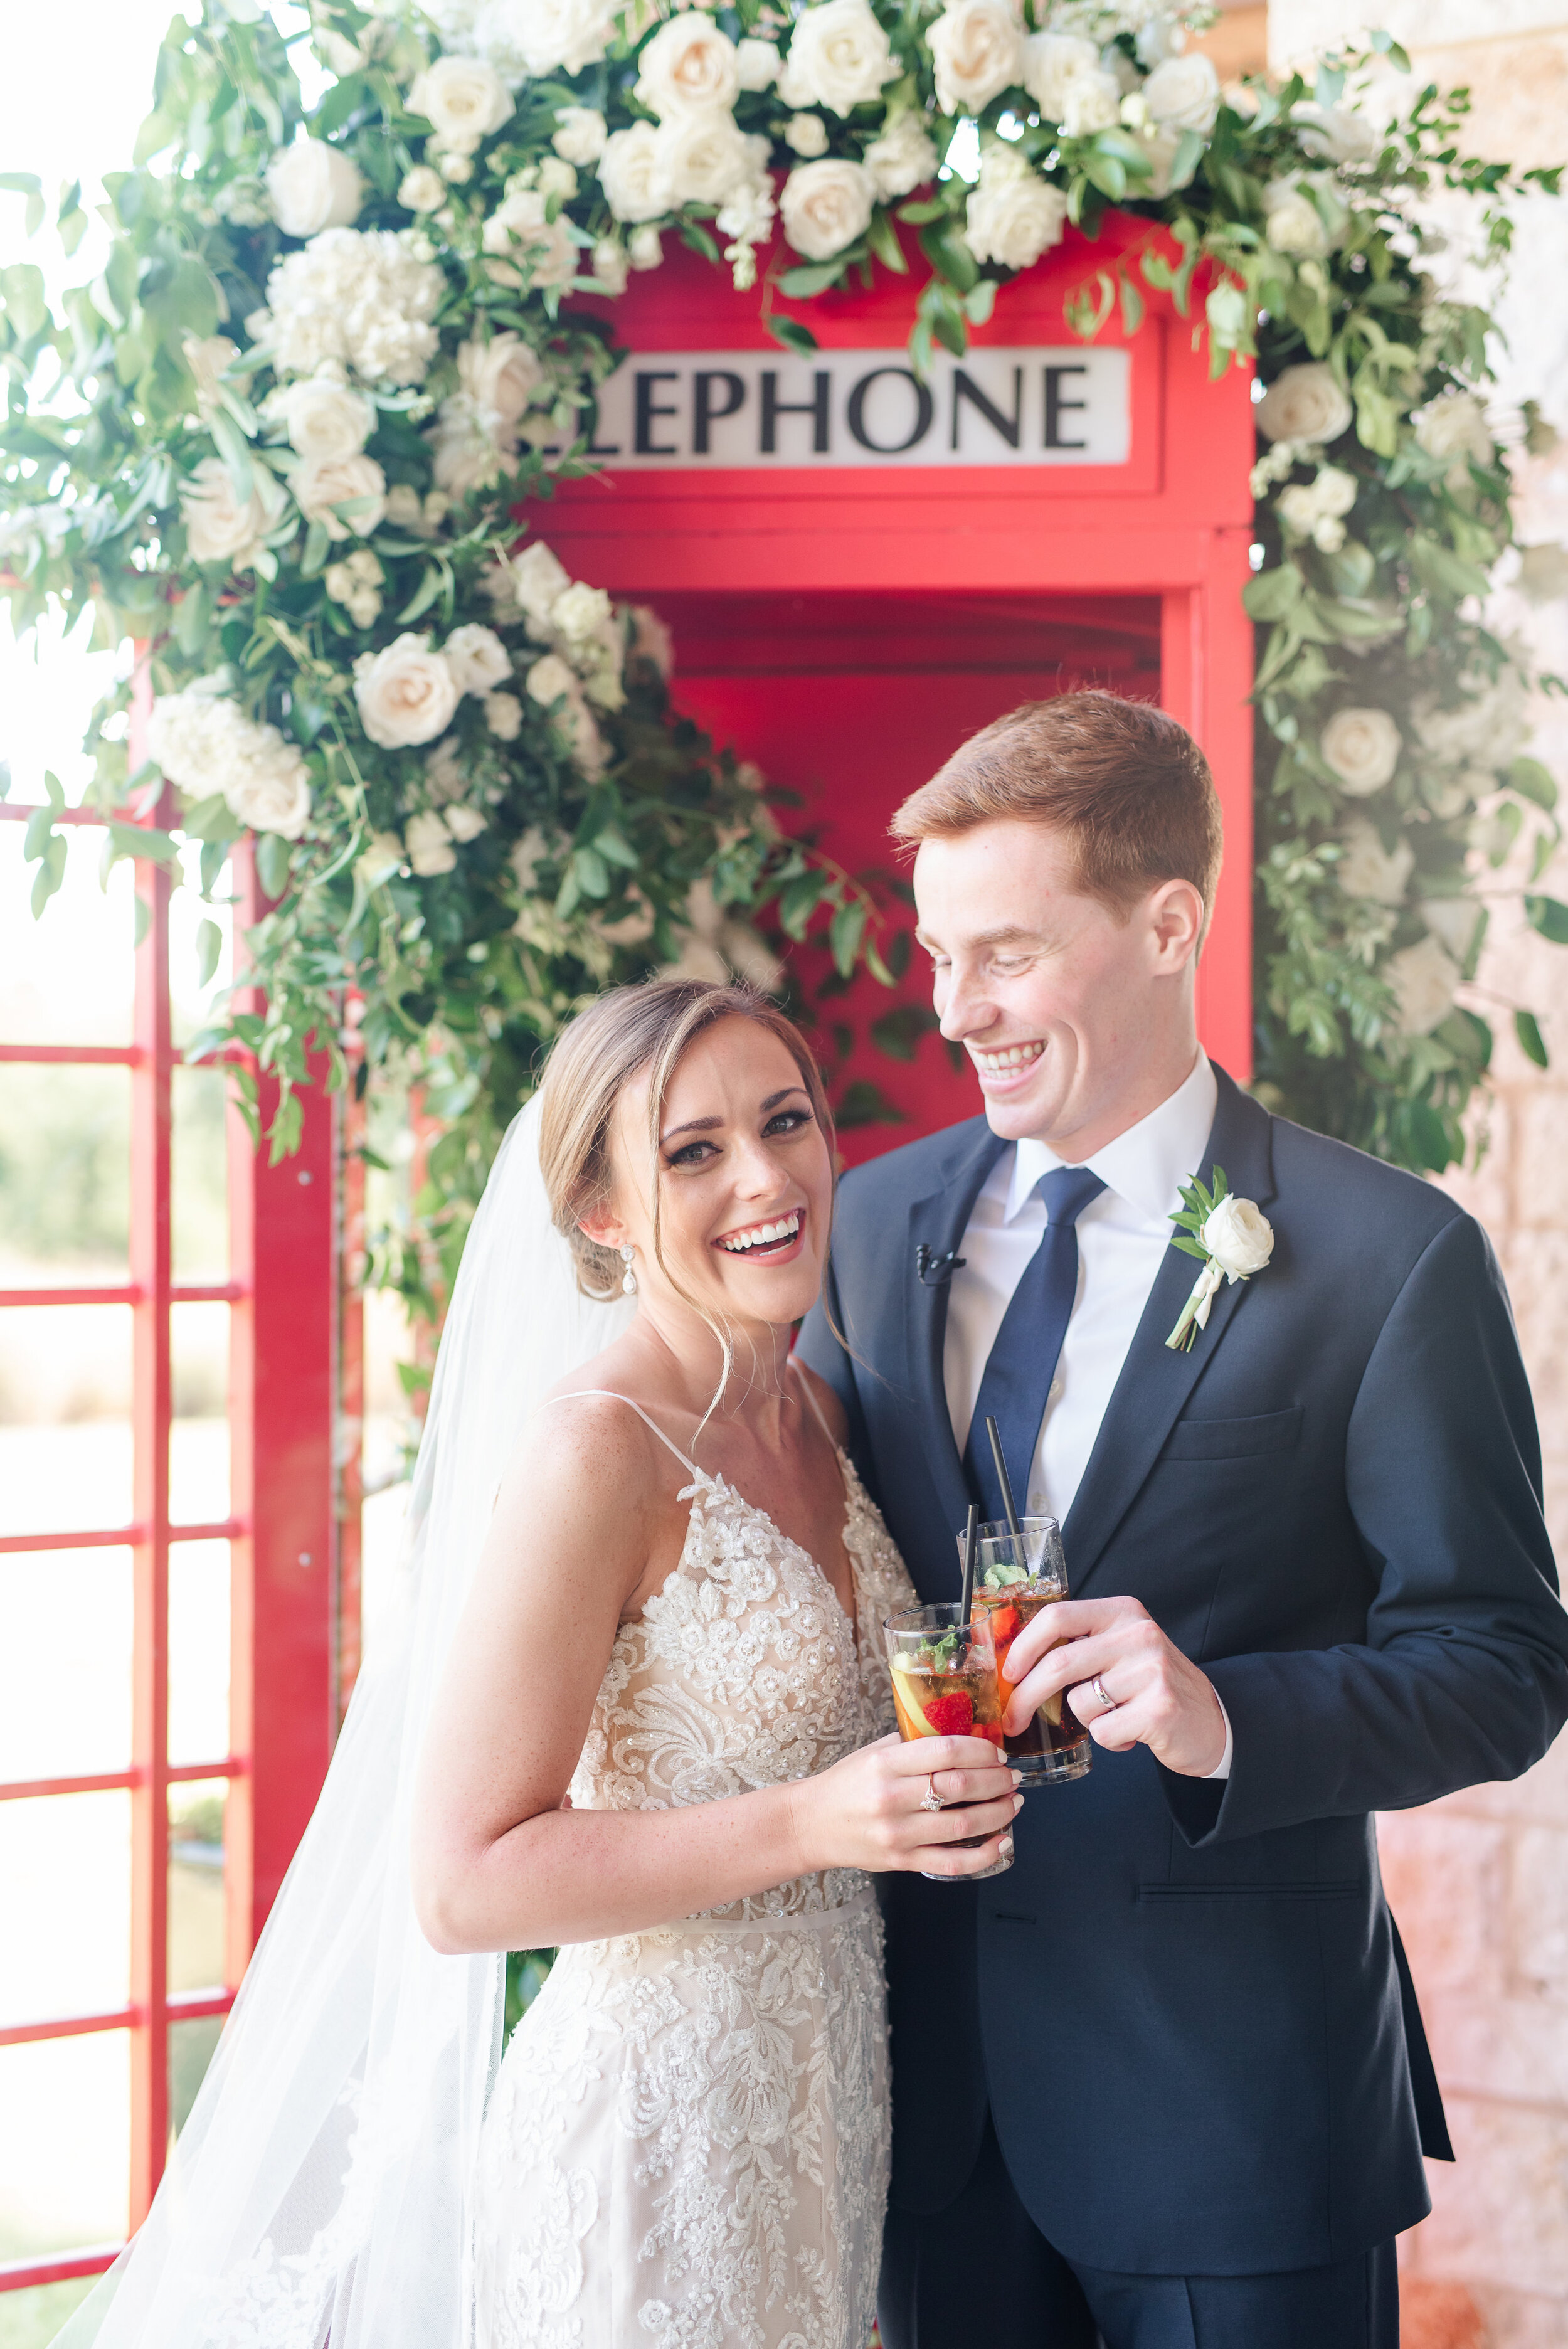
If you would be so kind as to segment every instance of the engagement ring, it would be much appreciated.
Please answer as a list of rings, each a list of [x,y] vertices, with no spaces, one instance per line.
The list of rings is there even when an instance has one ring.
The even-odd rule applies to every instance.
[[[933,1776],[928,1775],[926,1791],[921,1798],[920,1807],[929,1812],[940,1812],[944,1806],[943,1799],[936,1792]]]

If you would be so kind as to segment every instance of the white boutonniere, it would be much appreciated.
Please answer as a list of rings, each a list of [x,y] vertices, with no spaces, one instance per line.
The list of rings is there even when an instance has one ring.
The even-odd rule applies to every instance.
[[[1196,1176],[1181,1188],[1181,1210],[1171,1218],[1177,1229],[1173,1246],[1202,1260],[1203,1268],[1165,1345],[1177,1351],[1190,1350],[1198,1330],[1206,1327],[1213,1298],[1223,1279],[1233,1283],[1249,1278],[1266,1266],[1273,1254],[1274,1237],[1272,1226],[1253,1201],[1231,1195],[1224,1170],[1217,1164],[1212,1169],[1212,1192]]]

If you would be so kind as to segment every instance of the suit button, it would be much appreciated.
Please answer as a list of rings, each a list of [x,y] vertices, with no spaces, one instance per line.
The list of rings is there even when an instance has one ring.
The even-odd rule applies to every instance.
[[[1053,1378],[1048,1391],[1047,1401],[1054,1402],[1058,1399],[1062,1392],[1063,1381],[1059,1374]]]

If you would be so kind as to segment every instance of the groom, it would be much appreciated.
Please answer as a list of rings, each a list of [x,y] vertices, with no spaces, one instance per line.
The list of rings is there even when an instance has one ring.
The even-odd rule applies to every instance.
[[[1146,706],[1088,691],[1021,708],[971,740],[899,811],[944,1034],[969,1051],[986,1114],[861,1167],[841,1186],[830,1285],[801,1348],[846,1403],[854,1451],[926,1601],[956,1596],[954,1535],[972,1498],[1002,1516],[983,1419],[999,1418],[1015,1493],[1062,1519],[1072,1599],[1040,1615],[1012,1651],[1028,1666],[1011,1726],[1059,1690],[1095,1741],[1088,1777],[1031,1793],[1017,1821],[1013,1869],[974,1887],[892,1875],[884,1884],[895,2085],[893,2173],[880,2304],[886,2349],[965,2349],[994,2333],[1018,2349],[1398,2349],[1394,2238],[1429,2209],[1421,2153],[1453,2158],[1408,1970],[1379,1879],[1372,1815],[1527,1769],[1568,1715],[1568,1632],[1541,1513],[1538,1435],[1506,1298],[1485,1236],[1440,1190],[1271,1115],[1205,1058],[1196,1040],[1193,979],[1221,858],[1220,810],[1202,752],[1176,722]],[[1200,1266],[1170,1246],[1180,1184],[1219,1167],[1273,1228],[1273,1255],[1247,1280],[1222,1285],[1189,1351],[1166,1347]]]

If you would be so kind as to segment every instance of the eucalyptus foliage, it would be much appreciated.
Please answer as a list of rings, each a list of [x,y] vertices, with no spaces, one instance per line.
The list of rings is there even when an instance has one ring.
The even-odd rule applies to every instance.
[[[1084,336],[1168,294],[1223,367],[1253,357],[1262,386],[1256,571],[1246,600],[1259,628],[1259,1074],[1292,1112],[1411,1166],[1439,1168],[1462,1154],[1460,1118],[1491,1050],[1486,1023],[1451,999],[1481,949],[1484,874],[1529,842],[1532,921],[1568,941],[1568,911],[1534,887],[1558,837],[1551,778],[1523,753],[1522,656],[1483,626],[1479,602],[1511,533],[1506,462],[1482,409],[1489,319],[1434,291],[1420,208],[1436,187],[1468,191],[1491,254],[1507,255],[1511,197],[1557,177],[1470,162],[1459,149],[1464,98],[1426,91],[1384,132],[1346,94],[1364,59],[1220,99],[1154,0],[1064,0],[1019,27],[1002,0],[853,0],[872,96],[790,67],[803,24],[755,0],[686,20],[559,0],[569,55],[497,75],[469,7],[374,14],[319,0],[310,39],[329,78],[309,110],[278,29],[235,0],[171,24],[132,169],[109,177],[106,264],[54,308],[32,262],[1,271],[0,586],[21,629],[51,606],[95,614],[98,643],[142,642],[146,666],[97,712],[90,739],[111,859],[200,843],[202,891],[223,892],[235,843],[248,839],[271,909],[248,935],[246,976],[263,994],[199,1040],[281,1081],[273,1147],[288,1149],[310,1079],[416,1086],[444,1127],[420,1212],[449,1263],[498,1136],[560,1023],[596,987],[678,960],[776,974],[768,946],[821,933],[840,970],[901,971],[908,947],[870,885],[780,832],[754,776],[673,713],[657,616],[618,610],[548,570],[552,484],[589,470],[594,390],[617,360],[611,330],[573,295],[612,295],[676,233],[749,283],[780,342],[815,347],[798,308],[834,284],[923,266],[912,349],[962,348],[1004,280],[1077,225],[1091,241],[1110,205],[1148,222],[1148,235],[1103,269],[1090,256],[1068,317]],[[674,23],[707,21],[719,62],[748,53],[698,154],[645,59]],[[129,706],[145,686],[188,763],[131,769]],[[422,75],[443,56],[473,63],[477,129],[455,130]],[[88,223],[77,188],[53,202],[15,174],[2,183],[73,250]],[[39,911],[64,874],[64,843],[48,809],[28,827]],[[300,387],[323,387],[337,454],[311,441]],[[995,40],[1006,79],[978,100],[972,37]],[[229,732],[205,783],[193,749],[217,702]],[[977,178],[950,166],[897,188],[962,140],[977,140]],[[505,23],[535,39],[543,0],[506,0]],[[418,670],[436,723],[388,700]],[[430,1259],[413,1250],[396,1277],[422,1298]],[[776,191],[795,257],[770,243]],[[1520,1040],[1543,1060],[1539,1028],[1522,1006]],[[627,158],[654,159],[634,202]]]

